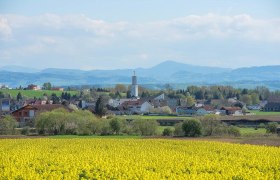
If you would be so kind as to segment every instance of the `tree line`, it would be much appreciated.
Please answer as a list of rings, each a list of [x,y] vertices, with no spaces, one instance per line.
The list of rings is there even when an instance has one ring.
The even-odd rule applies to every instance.
[[[189,137],[210,136],[233,136],[237,137],[241,135],[238,127],[234,126],[230,126],[220,121],[217,115],[207,115],[198,119],[190,118],[192,119],[187,119],[180,123],[178,123],[172,128],[168,127],[164,128],[163,132],[158,132],[159,125],[155,120],[135,118],[136,119],[124,119],[116,117],[111,117],[107,119],[95,117],[91,112],[84,110],[78,110],[70,112],[61,108],[48,112],[44,112],[40,114],[34,119],[35,123],[34,128],[26,127],[18,129],[17,121],[10,115],[0,118],[0,135],[8,135],[22,133],[20,134],[28,135],[33,130],[32,132],[38,135],[112,135],[130,135],[153,136],[157,135],[182,137],[183,136]],[[267,133],[277,133],[278,123],[272,122],[267,124],[260,124],[258,128],[266,128]]]

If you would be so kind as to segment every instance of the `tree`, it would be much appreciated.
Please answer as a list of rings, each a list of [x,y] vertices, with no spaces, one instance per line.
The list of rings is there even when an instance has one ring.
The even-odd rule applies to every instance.
[[[115,87],[115,92],[121,92],[122,93],[127,91],[127,89],[125,85],[121,84],[116,84]]]
[[[241,93],[243,95],[249,94],[248,93],[248,89],[244,88]]]
[[[96,119],[92,114],[90,111],[76,110],[72,112],[68,112],[68,111],[62,108],[61,108],[48,112],[43,112],[36,116],[35,124],[37,131],[38,129],[39,134],[45,134],[45,133],[53,135],[62,134],[71,134],[86,135],[95,134],[97,131],[98,127],[98,123]]]
[[[12,116],[8,115],[9,116],[5,116],[5,117],[0,119],[0,134],[12,134],[14,133],[14,129],[15,129],[17,125],[17,121]]]
[[[136,132],[140,133],[141,135],[148,136],[154,135],[156,134],[157,126],[158,128],[158,123],[154,120],[148,120],[138,119],[133,122],[133,128],[134,128]]]
[[[149,91],[143,91],[141,95],[141,98],[145,98],[150,96]]]
[[[171,128],[169,127],[168,127],[164,129],[162,135],[165,136],[172,136],[173,134],[173,132]]]
[[[53,94],[52,92],[51,99],[53,102],[53,104],[59,104],[60,103],[60,99],[54,92]]]
[[[116,97],[114,98],[118,98],[121,99],[122,97],[119,91],[117,91],[114,96]]]
[[[241,135],[240,129],[238,127],[234,126],[230,126],[228,129],[228,134],[231,135],[235,136],[236,137],[240,137]]]
[[[126,94],[127,99],[128,98],[131,98],[131,91],[129,89]]]
[[[267,100],[268,96],[269,98],[270,93],[269,89],[263,86],[257,86],[255,90],[256,90],[256,91],[259,95],[261,100]]]
[[[187,96],[186,99],[188,108],[189,107],[190,107],[194,105],[195,103],[195,99],[191,96]]]
[[[100,96],[97,101],[96,104],[95,109],[95,113],[100,117],[104,116],[106,114],[107,110],[105,104],[105,100],[103,96]]]
[[[184,132],[185,136],[190,137],[196,137],[201,135],[202,133],[202,127],[200,121],[199,121],[195,119],[189,119],[191,120],[187,120],[183,122],[182,127],[182,128]]]
[[[259,103],[260,102],[259,97],[260,96],[256,93],[252,93],[251,96],[252,104],[255,105]]]
[[[121,129],[121,123],[119,119],[115,118],[113,118],[110,122],[110,126],[113,132],[113,133],[118,134],[119,134],[119,133]]]
[[[266,128],[266,129],[268,133],[277,133],[277,131],[278,123],[276,122],[270,122],[270,124],[269,122]]]
[[[19,101],[23,99],[21,92],[20,91],[17,95],[17,101]]]
[[[251,95],[246,94],[241,96],[240,100],[246,104],[247,105],[251,105],[252,104],[252,100]]]
[[[174,135],[177,136],[184,136],[184,131],[183,133],[182,124],[184,123],[176,123],[175,126]]]
[[[218,126],[221,122],[220,120],[219,122],[219,117],[217,115],[211,114],[207,114],[209,115],[205,115],[202,119],[201,121],[202,123],[202,127],[204,134],[204,135],[209,136],[213,135],[215,132],[216,128],[220,127]]]
[[[43,89],[46,90],[51,90],[52,86],[50,82],[47,82],[43,84]]]
[[[173,89],[171,85],[169,84],[165,84],[165,90],[166,90],[169,95]]]

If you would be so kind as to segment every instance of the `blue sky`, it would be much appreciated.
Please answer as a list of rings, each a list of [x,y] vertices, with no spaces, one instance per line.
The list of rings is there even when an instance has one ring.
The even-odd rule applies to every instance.
[[[190,64],[236,68],[247,66],[280,65],[280,2],[275,0],[268,1],[260,0],[237,0],[233,1],[221,0],[174,0],[170,1],[154,0],[85,0],[81,1],[61,0],[57,1],[53,0],[44,1],[30,0],[0,0],[0,59],[1,65],[21,65],[41,69],[50,67],[63,68],[94,69],[105,69],[150,67],[166,60],[172,60]]]

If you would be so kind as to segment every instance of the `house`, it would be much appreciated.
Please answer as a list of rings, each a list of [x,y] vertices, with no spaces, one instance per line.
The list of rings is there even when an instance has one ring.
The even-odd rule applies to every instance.
[[[25,89],[30,90],[40,90],[40,87],[37,85],[32,84],[28,85],[29,86]]]
[[[125,102],[128,101],[137,101],[137,99],[131,99],[125,98],[127,99],[109,99],[108,104],[109,105],[115,108],[119,106]]]
[[[263,108],[263,111],[270,112],[274,111],[275,112],[280,112],[280,97],[278,96],[272,96],[268,98],[267,103]]]
[[[8,98],[4,98],[0,99],[0,112],[1,116],[3,114],[8,114],[10,112],[11,106],[11,100]]]
[[[52,100],[48,101],[46,100],[40,100],[28,99],[29,100],[25,100],[23,103],[23,106],[30,105],[39,105],[52,104],[53,102]]]
[[[263,111],[270,112],[280,112],[280,102],[269,102],[264,106]]]
[[[249,110],[260,110],[261,108],[261,106],[257,104],[258,105],[248,105],[247,108]]]
[[[269,102],[267,100],[263,100],[262,102],[261,100],[259,104],[261,108],[265,107],[265,105]]]
[[[46,104],[44,105],[27,105],[20,108],[16,110],[11,113],[19,123],[19,127],[29,126],[33,126],[34,124],[34,120],[35,116],[43,112],[51,111],[59,108],[63,108],[69,110],[69,111],[71,110],[62,105],[58,104]]]
[[[203,107],[207,112],[209,114],[215,114],[215,112],[216,112],[214,107],[210,105],[204,105]]]
[[[197,107],[194,106],[190,107],[177,107],[176,110],[177,115],[187,115],[191,116],[195,115],[202,116],[208,114],[210,114],[202,107]]]
[[[242,115],[243,113],[242,114],[242,109],[239,107],[222,107],[220,110],[222,114],[229,115]]]
[[[156,95],[152,97],[146,99],[148,102],[154,106],[154,108],[164,107],[167,106],[173,110],[174,111],[178,105],[178,99],[172,98],[170,98],[163,93]]]
[[[202,107],[197,107],[196,110],[196,115],[201,116],[205,116],[203,115],[210,114]]]
[[[196,100],[195,107],[203,107],[206,102],[206,100]]]
[[[123,102],[119,107],[120,110],[127,111],[130,113],[128,114],[136,114],[147,113],[149,112],[151,108],[153,108],[152,104],[151,104],[147,101],[145,101],[138,99],[135,101],[136,100],[131,100]]]

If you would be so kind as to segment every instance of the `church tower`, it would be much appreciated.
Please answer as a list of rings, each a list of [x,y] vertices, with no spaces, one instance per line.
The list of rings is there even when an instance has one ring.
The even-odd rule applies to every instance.
[[[131,97],[136,98],[138,98],[138,89],[137,78],[135,74],[135,70],[134,73],[132,77],[132,81],[131,92]]]

